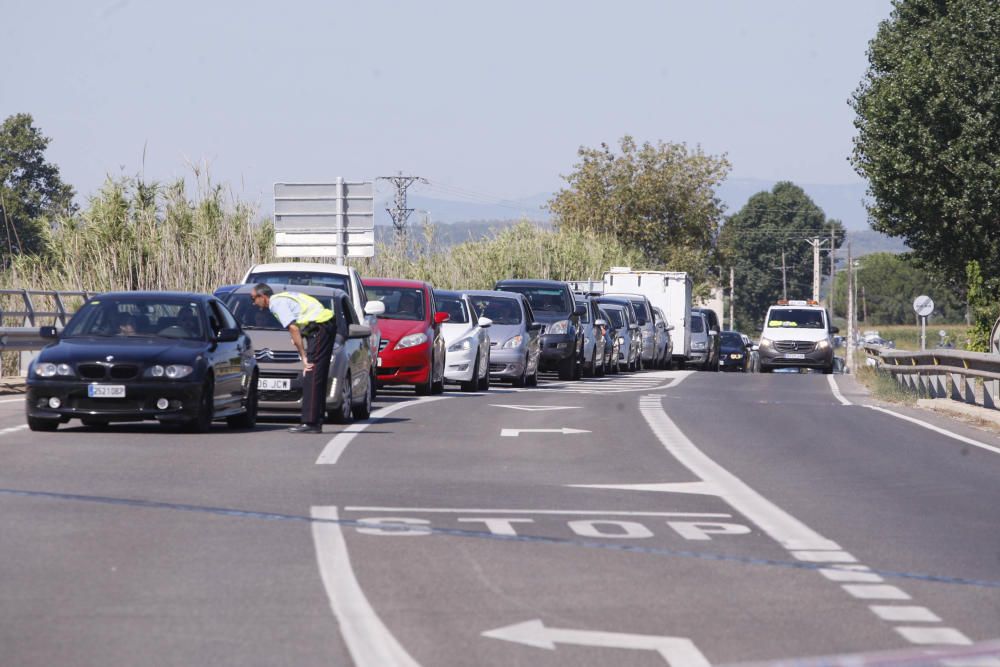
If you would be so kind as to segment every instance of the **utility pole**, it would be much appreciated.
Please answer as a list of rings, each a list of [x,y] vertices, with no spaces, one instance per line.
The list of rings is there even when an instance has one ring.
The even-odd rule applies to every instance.
[[[865,286],[861,284],[862,313],[862,318],[865,323],[867,328],[868,318],[866,301]]]
[[[395,186],[396,190],[393,208],[385,209],[390,215],[398,237],[405,235],[405,228],[409,215],[415,210],[407,207],[406,193],[410,185],[416,181],[427,183],[426,179],[416,176],[404,176],[400,171],[397,176],[383,177],[379,177],[383,180],[388,180]]]
[[[846,365],[849,372],[853,372],[854,364],[854,337],[853,333],[854,325],[854,284],[854,275],[851,251],[851,243],[848,241],[847,248],[848,290],[847,325],[846,348]]]
[[[785,252],[786,251],[782,250],[782,272],[783,294],[783,300],[788,300],[787,291],[787,280],[786,257]]]
[[[820,281],[820,248],[826,241],[820,241],[818,237],[807,242],[813,247],[813,294],[812,299],[817,302],[819,301]]]
[[[830,237],[830,261],[829,274],[830,278],[829,282],[828,305],[831,317],[834,311],[835,274],[836,248],[834,227],[831,226]]]
[[[735,300],[734,279],[734,267],[731,267],[730,272],[730,293],[729,316],[729,330],[735,330],[734,321],[734,304]]]

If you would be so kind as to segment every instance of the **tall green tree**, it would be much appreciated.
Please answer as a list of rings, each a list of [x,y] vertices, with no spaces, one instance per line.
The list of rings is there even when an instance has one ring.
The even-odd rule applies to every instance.
[[[942,323],[958,323],[963,321],[965,314],[964,295],[951,287],[945,280],[918,264],[914,257],[908,254],[874,253],[858,258],[856,267],[857,293],[856,310],[859,322],[864,326],[915,324],[917,320],[912,305],[914,298],[923,294],[931,296],[935,304],[934,321]],[[847,294],[848,273],[845,269],[837,274],[834,290],[835,315],[846,317],[848,301]]]
[[[619,154],[603,143],[598,149],[581,147],[578,152],[580,160],[571,174],[564,177],[568,186],[559,190],[549,204],[557,226],[563,229],[588,231],[610,235],[642,252],[649,269],[663,267],[694,273],[696,281],[704,278],[707,268],[713,264],[716,238],[723,215],[722,205],[714,190],[731,170],[727,158],[707,155],[699,149],[690,150],[685,144],[657,142],[638,145],[632,137],[626,136],[619,141]]]
[[[782,254],[783,252],[788,299],[806,299],[812,296],[813,266],[813,250],[809,242],[812,238],[830,239],[832,229],[838,248],[844,236],[842,223],[827,219],[825,214],[799,186],[786,181],[776,184],[770,192],[764,191],[753,195],[743,207],[726,221],[719,236],[719,247],[723,263],[735,270],[735,312],[738,328],[748,331],[759,331],[768,306],[783,296]]]
[[[869,181],[871,225],[878,231],[903,238],[920,260],[942,272],[956,284],[965,284],[967,262],[978,260],[984,275],[1000,276],[1000,4],[995,0],[894,0],[890,18],[882,23],[868,50],[870,65],[852,99],[857,131],[852,160],[855,169]]]
[[[13,256],[39,254],[45,252],[50,224],[58,217],[72,213],[75,209],[72,201],[74,190],[61,180],[58,168],[45,160],[44,153],[50,142],[33,123],[32,115],[21,113],[8,117],[0,126],[0,214],[0,267],[8,265]]]

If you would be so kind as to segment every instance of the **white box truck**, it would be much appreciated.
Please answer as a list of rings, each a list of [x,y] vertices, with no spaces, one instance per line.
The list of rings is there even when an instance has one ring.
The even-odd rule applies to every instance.
[[[660,308],[666,317],[668,323],[675,328],[671,332],[674,347],[672,357],[675,367],[683,367],[690,355],[690,328],[693,282],[686,272],[654,271],[634,271],[629,267],[613,267],[603,275],[603,289],[605,294],[628,293],[645,295],[654,307]]]

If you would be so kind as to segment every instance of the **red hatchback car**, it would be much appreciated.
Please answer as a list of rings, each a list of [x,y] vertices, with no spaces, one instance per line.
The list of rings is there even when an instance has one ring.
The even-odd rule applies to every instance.
[[[409,280],[369,278],[362,280],[368,300],[381,301],[385,307],[385,312],[378,316],[381,330],[381,339],[377,363],[377,381],[379,385],[415,385],[416,394],[442,393],[444,387],[445,343],[440,331],[440,324],[448,320],[448,314],[436,310],[432,286],[426,282]]]

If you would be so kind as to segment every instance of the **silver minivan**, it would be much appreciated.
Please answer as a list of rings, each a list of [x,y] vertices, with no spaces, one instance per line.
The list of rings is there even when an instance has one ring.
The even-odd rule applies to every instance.
[[[464,291],[470,298],[478,316],[487,318],[491,321],[490,334],[489,372],[492,379],[510,381],[516,386],[537,386],[540,355],[540,324],[536,323],[528,300],[523,294],[512,292],[484,291]]]
[[[691,366],[698,366],[702,370],[709,370],[709,365],[711,350],[710,345],[709,324],[705,315],[692,309],[691,315],[690,338],[690,354],[686,363]]]

